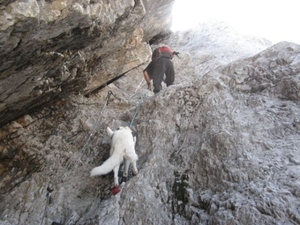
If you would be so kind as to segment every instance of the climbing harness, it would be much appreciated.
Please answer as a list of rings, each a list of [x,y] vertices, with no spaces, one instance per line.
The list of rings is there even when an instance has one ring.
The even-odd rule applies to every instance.
[[[64,171],[66,171],[68,169],[75,158],[75,153],[71,158],[69,162],[62,173],[61,174],[53,183],[49,183],[49,184],[46,190],[47,190],[46,199],[47,200],[46,203],[42,219],[40,225],[43,225],[44,223],[44,219],[46,215],[49,203],[50,205],[52,200],[51,196],[54,189],[54,187],[57,183],[59,179],[61,179],[64,175]],[[121,100],[115,95],[114,95],[112,91],[108,91],[108,92],[105,103],[101,111],[100,112],[96,122],[90,134],[85,142],[85,143],[79,152],[80,153],[84,151],[87,147],[91,139],[97,128],[101,117],[106,107],[107,106],[111,96],[112,94],[116,99]]]

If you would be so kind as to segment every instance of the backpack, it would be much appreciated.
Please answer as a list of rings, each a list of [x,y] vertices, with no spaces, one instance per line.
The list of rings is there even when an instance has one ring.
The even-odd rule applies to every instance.
[[[152,54],[152,60],[154,60],[162,56],[165,57],[172,59],[173,59],[174,55],[174,53],[172,49],[171,49],[167,46],[161,46],[163,47],[159,47],[154,50]]]

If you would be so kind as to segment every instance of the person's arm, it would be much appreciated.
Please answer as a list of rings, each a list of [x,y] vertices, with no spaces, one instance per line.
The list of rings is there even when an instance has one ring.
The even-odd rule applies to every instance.
[[[151,81],[149,76],[146,70],[143,71],[143,72],[145,80],[146,80],[148,87],[149,90],[151,90]]]

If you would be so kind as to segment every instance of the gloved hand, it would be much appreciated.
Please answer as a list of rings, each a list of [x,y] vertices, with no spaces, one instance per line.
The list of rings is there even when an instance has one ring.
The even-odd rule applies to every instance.
[[[150,90],[152,90],[151,85],[151,83],[147,83],[148,87],[148,90],[152,91]]]
[[[180,53],[176,51],[173,51],[173,55],[176,55],[178,58]]]

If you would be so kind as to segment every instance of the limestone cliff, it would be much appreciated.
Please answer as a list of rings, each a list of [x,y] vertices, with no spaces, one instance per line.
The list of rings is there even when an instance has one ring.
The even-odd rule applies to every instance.
[[[34,110],[38,107],[70,93],[76,93],[80,92],[86,94],[106,84],[111,80],[129,71],[148,60],[150,53],[150,48],[146,43],[155,36],[167,33],[170,26],[173,0],[155,1],[128,0],[124,1],[52,0],[28,0],[2,1],[0,5],[0,111],[0,126],[29,112]]]
[[[93,77],[87,71],[92,68],[106,74],[117,62],[114,53],[105,58],[106,66],[102,68],[98,63],[87,64],[83,87],[58,96],[52,102],[10,122],[0,128],[0,224],[8,225],[23,224],[49,224],[56,223],[72,225],[116,224],[193,224],[219,225],[238,224],[300,224],[300,147],[300,57],[300,45],[284,42],[272,46],[266,40],[240,35],[223,24],[201,24],[195,31],[173,33],[163,42],[180,52],[180,58],[173,58],[176,72],[175,84],[154,95],[147,88],[141,73],[145,65],[131,67],[130,71],[107,85],[88,94],[92,83],[87,82]],[[89,173],[92,168],[99,165],[108,157],[110,141],[106,134],[106,127],[116,128],[131,124],[138,135],[136,150],[139,157],[138,165],[139,173],[121,185],[121,192],[115,196],[111,194],[113,175],[89,178]],[[99,54],[104,48],[109,52],[109,47],[90,48],[85,45],[85,50],[74,53],[74,59],[88,55]],[[163,35],[155,23],[143,32],[146,41],[154,35]],[[143,1],[145,15],[140,24],[147,23],[147,8],[160,15],[148,1]],[[136,53],[137,60],[142,64],[149,58]],[[37,4],[54,5],[63,1],[44,1]],[[126,52],[137,51],[139,44],[135,47],[122,49]],[[61,65],[70,65],[65,62],[51,66],[59,71]],[[3,5],[10,6],[13,1],[4,1]],[[79,65],[74,62],[78,71],[85,63]],[[10,84],[7,79],[3,79],[6,85]],[[67,80],[66,86],[73,85]],[[62,57],[53,53],[52,57]],[[161,9],[167,6],[162,3]]]

